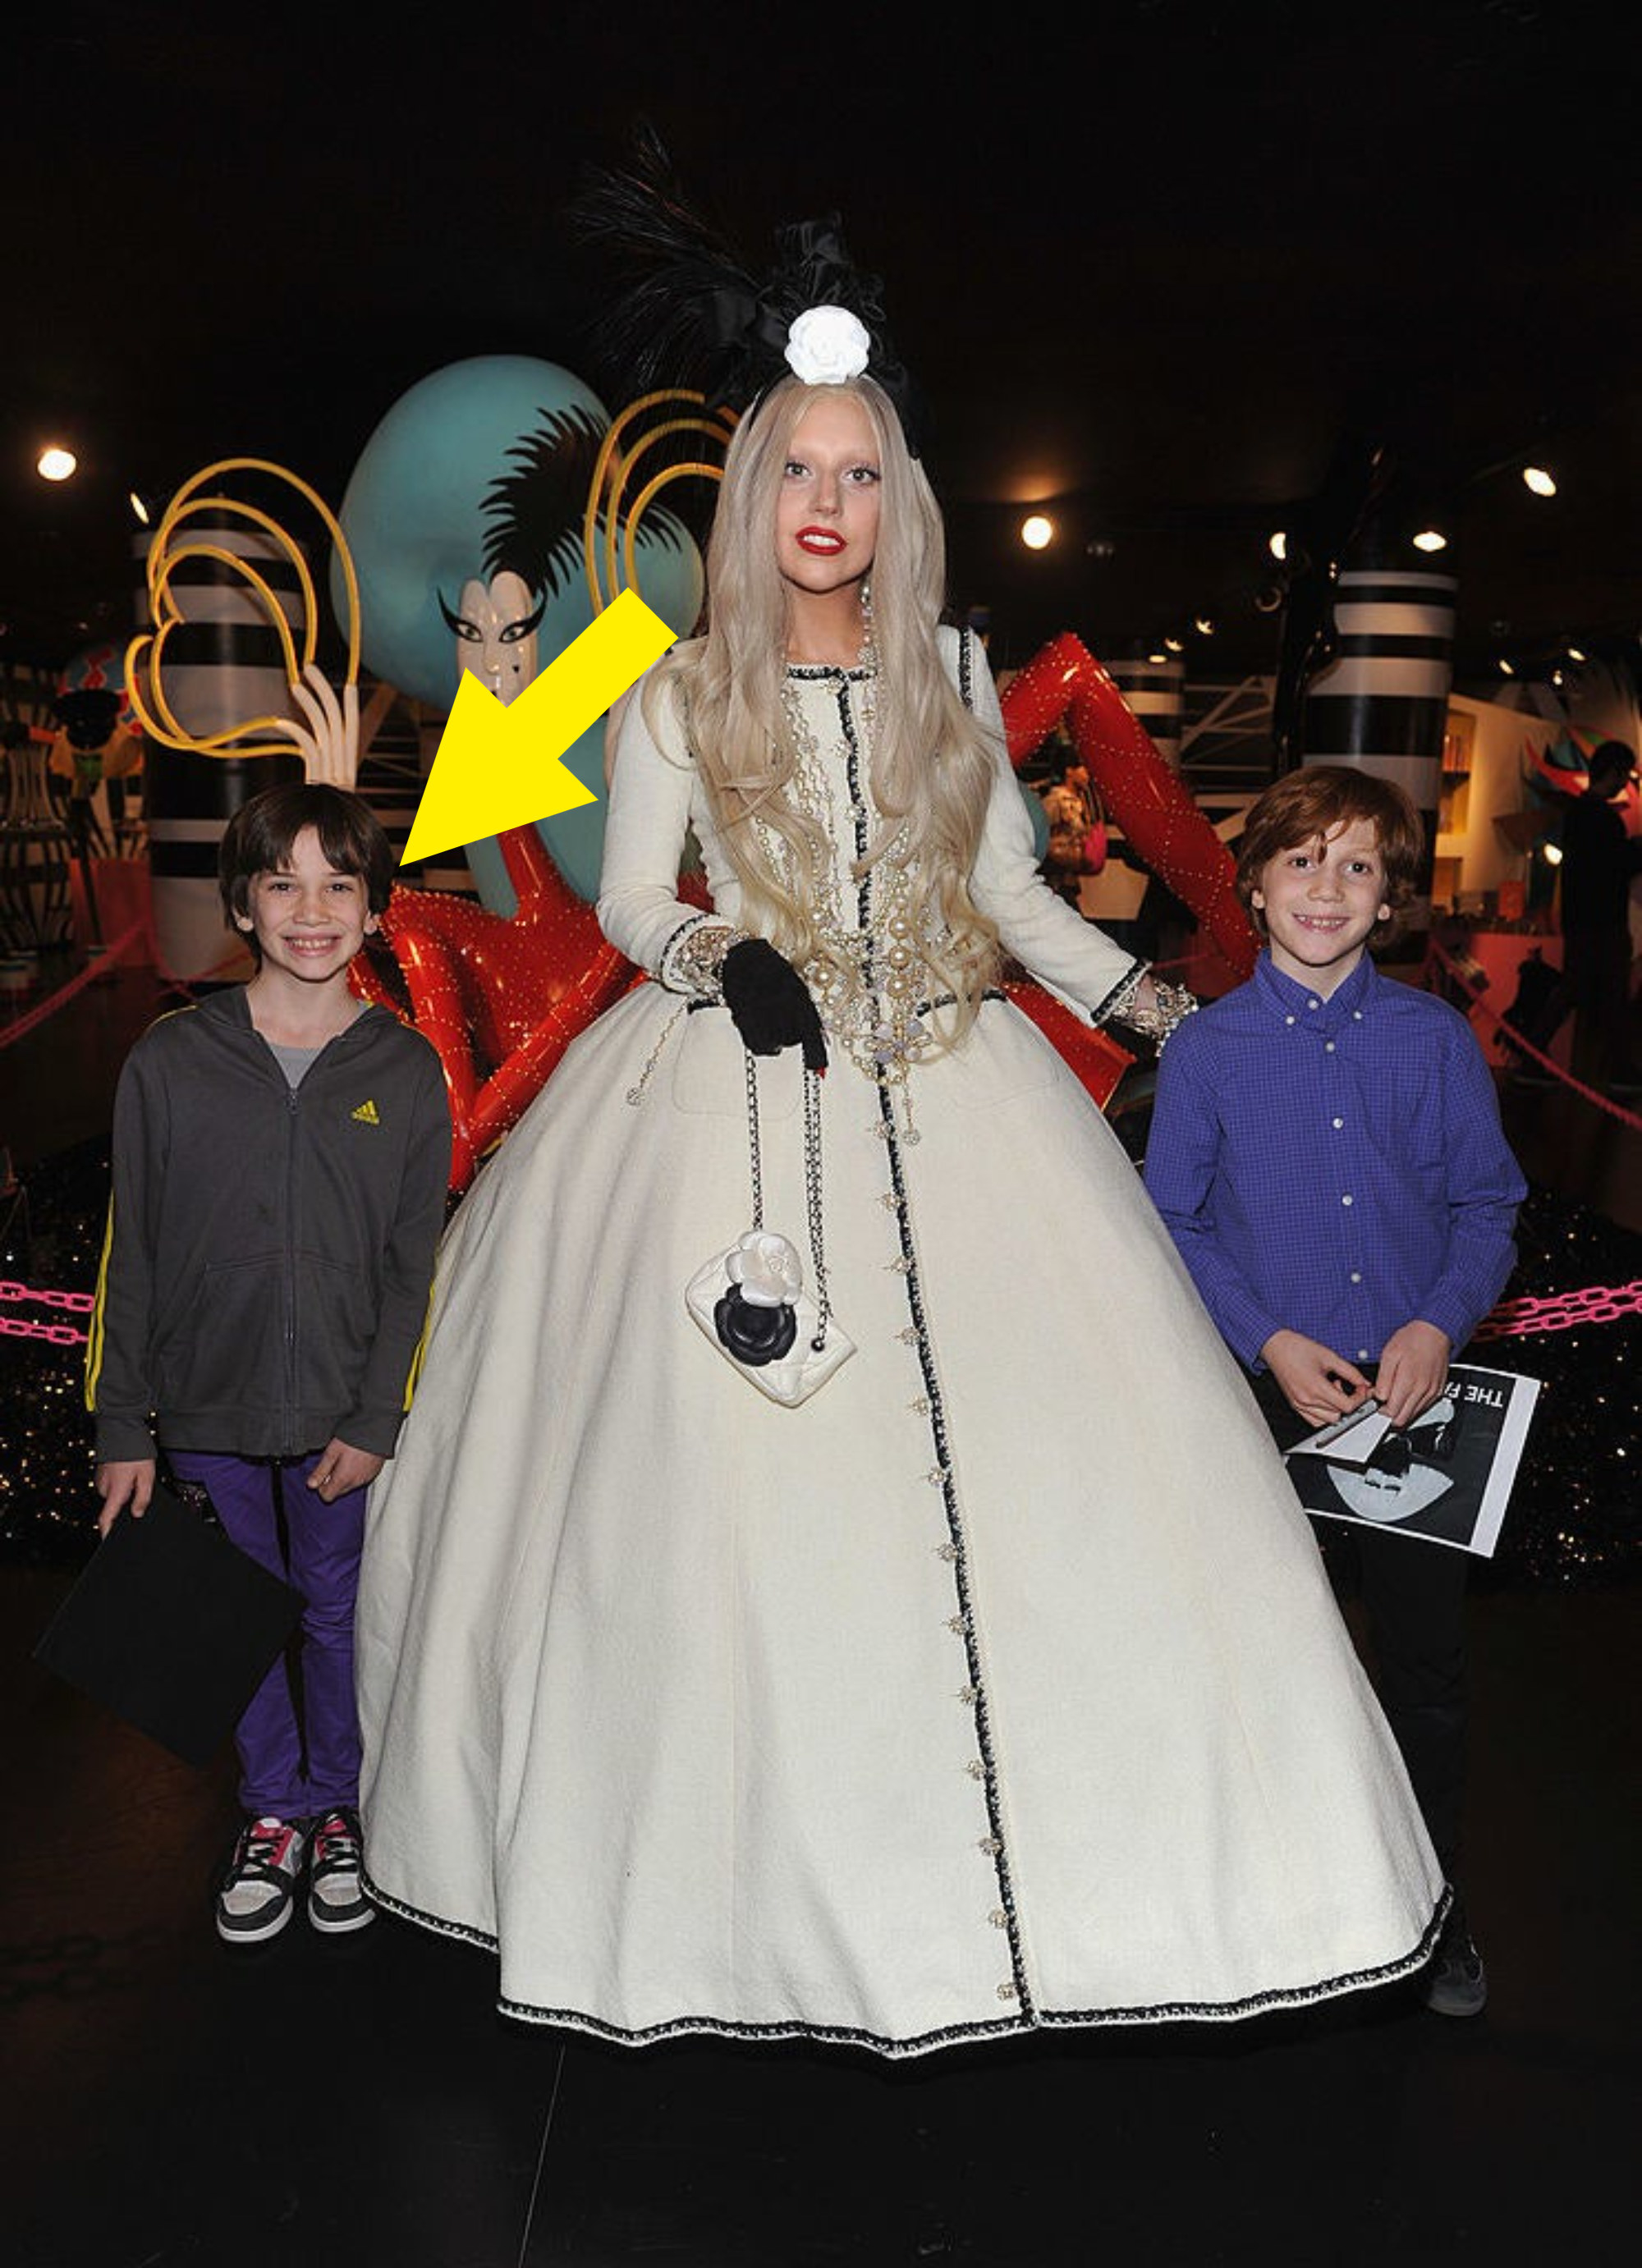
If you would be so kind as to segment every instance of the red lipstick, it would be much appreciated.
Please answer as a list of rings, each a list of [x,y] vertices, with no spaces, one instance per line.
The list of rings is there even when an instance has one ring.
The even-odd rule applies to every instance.
[[[836,530],[817,526],[807,526],[798,530],[794,540],[799,548],[816,556],[836,556],[846,548],[845,541]]]

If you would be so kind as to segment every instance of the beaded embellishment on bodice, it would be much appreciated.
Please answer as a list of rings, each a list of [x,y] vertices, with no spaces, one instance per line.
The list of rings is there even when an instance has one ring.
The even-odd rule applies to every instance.
[[[789,795],[817,828],[828,850],[824,862],[818,855],[809,879],[816,925],[830,950],[804,968],[827,1032],[865,1073],[882,1085],[901,1084],[931,1038],[917,1011],[935,998],[939,983],[922,949],[911,906],[916,868],[904,861],[905,828],[858,880],[852,870],[876,838],[880,817],[872,800],[871,762],[877,687],[876,670],[794,666],[787,671],[782,698],[799,756]],[[762,823],[757,828],[763,856],[784,888],[792,888],[795,853],[784,836]]]

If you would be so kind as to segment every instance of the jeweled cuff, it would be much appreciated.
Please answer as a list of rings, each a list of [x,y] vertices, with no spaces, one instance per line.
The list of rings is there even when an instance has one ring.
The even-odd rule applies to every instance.
[[[1110,1012],[1131,1031],[1155,1041],[1160,1052],[1174,1029],[1200,1006],[1197,997],[1185,986],[1165,982],[1152,976],[1154,1005],[1147,1009],[1134,1005],[1134,996],[1139,983],[1130,988],[1123,1005]]]
[[[706,913],[693,915],[674,932],[661,954],[657,977],[665,989],[698,999],[715,1000],[719,997],[724,961],[732,946],[743,940],[745,933]]]
[[[1136,959],[1111,989],[1099,1001],[1087,1004],[1086,1010],[1093,1024],[1098,1027],[1113,1020],[1126,1020],[1127,1008],[1144,977],[1149,973],[1149,962]]]

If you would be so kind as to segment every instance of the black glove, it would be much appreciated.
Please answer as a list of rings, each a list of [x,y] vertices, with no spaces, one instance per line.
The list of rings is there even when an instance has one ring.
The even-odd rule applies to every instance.
[[[828,1060],[824,1035],[816,1007],[803,980],[792,965],[764,939],[748,939],[733,945],[725,955],[720,979],[724,999],[746,1048],[755,1055],[775,1055],[790,1045],[801,1045],[806,1070],[824,1072]]]

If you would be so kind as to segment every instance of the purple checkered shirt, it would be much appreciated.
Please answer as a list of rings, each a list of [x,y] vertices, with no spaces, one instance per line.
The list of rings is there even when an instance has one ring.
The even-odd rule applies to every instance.
[[[1503,1291],[1514,1261],[1513,1220],[1527,1186],[1501,1131],[1492,1079],[1469,1024],[1443,1000],[1380,975],[1367,956],[1329,999],[1278,971],[1263,954],[1251,980],[1178,1027],[1160,1057],[1145,1181],[1221,1335],[1243,1362],[1256,1367],[1259,1350],[1278,1329],[1294,1329],[1356,1363],[1376,1360],[1391,1333],[1415,1318],[1440,1327],[1457,1352]]]

